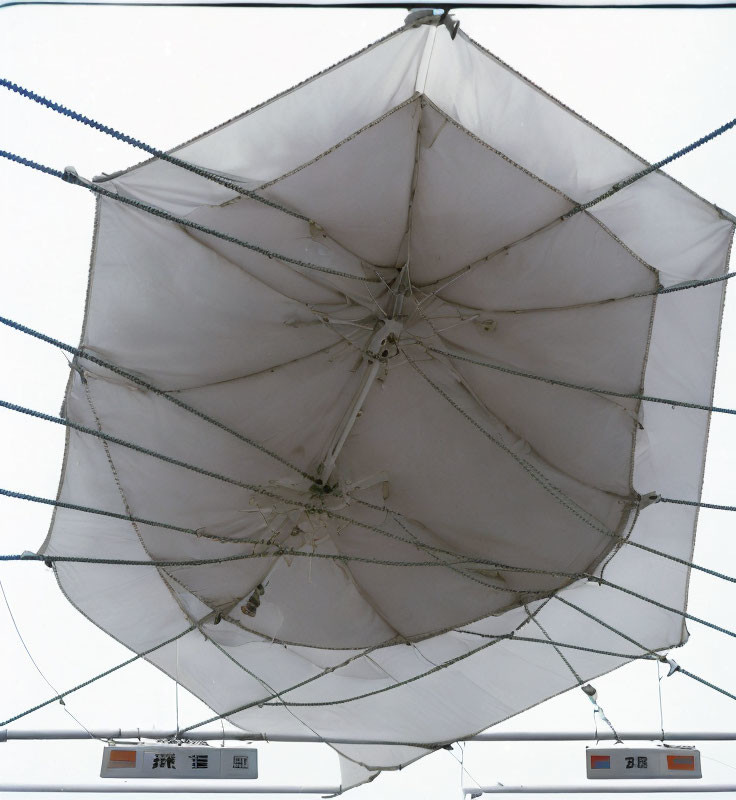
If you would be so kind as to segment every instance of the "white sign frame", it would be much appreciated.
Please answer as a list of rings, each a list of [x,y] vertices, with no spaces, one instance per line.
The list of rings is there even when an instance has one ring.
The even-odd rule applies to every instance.
[[[177,779],[258,779],[258,751],[254,748],[159,745],[105,746],[102,756],[100,778]]]
[[[689,779],[702,778],[700,751],[690,747],[663,747],[640,747],[586,748],[586,770],[588,779]]]

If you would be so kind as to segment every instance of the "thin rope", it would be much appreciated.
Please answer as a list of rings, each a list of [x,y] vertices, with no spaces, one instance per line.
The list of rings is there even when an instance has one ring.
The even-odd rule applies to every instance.
[[[586,652],[598,655],[622,658],[629,660],[659,660],[659,656],[655,653],[654,655],[648,653],[640,654],[623,653],[564,642],[560,642],[549,638],[542,639],[542,638],[514,635],[512,640],[539,644],[550,645],[555,649],[559,648],[563,648]],[[475,631],[468,630],[462,629],[455,629],[455,633],[462,633],[488,639],[489,638],[495,638],[493,635],[480,633]],[[576,674],[576,679],[582,681]]]
[[[611,631],[634,644],[646,652],[644,658],[649,657],[656,659],[658,663],[659,699],[660,721],[663,741],[664,739],[664,732],[661,689],[661,678],[659,674],[659,663],[666,659],[659,655],[654,651],[649,649],[629,636],[590,613],[571,602],[558,595],[554,595],[556,599],[567,605]],[[677,670],[722,694],[736,700],[736,696],[717,686],[691,673],[677,665]],[[690,617],[682,612],[677,612],[700,623],[704,621],[697,618]],[[718,629],[722,632],[730,633],[722,629]]]
[[[0,78],[0,86],[58,113],[144,151],[151,155],[220,185],[238,194],[252,199],[288,215],[307,222],[311,221],[308,217],[265,198],[252,191],[245,189],[240,185],[217,174],[179,158],[101,123],[89,117],[50,100],[4,78]]]
[[[54,697],[28,709],[21,713],[0,722],[0,727],[4,727],[11,723],[16,721],[77,691],[90,685],[95,682],[156,651],[181,638],[197,628],[193,625],[180,633],[155,646],[150,648],[91,678],[79,684],[72,688],[58,694]]]
[[[688,619],[699,623],[719,632],[727,635],[736,639],[736,632],[727,629],[684,611],[679,610],[646,596],[640,594],[628,588],[613,583],[606,579],[595,577],[591,577],[592,581],[609,587],[625,593],[663,609],[671,613],[674,613]]]
[[[553,647],[575,678],[578,686],[582,689],[594,707],[594,720],[596,719],[595,715],[599,714],[601,719],[606,723],[614,735],[616,742],[620,743],[621,739],[612,723],[598,702],[595,690],[589,691],[593,688],[589,686],[583,686],[584,681],[567,658],[557,646]],[[534,616],[533,621],[540,629],[550,642],[551,638],[538,619]],[[597,722],[595,722],[596,740],[598,739],[597,728]],[[526,604],[525,608],[529,614]]]
[[[546,476],[530,462],[520,456],[501,440],[489,432],[454,400],[419,367],[416,362],[407,355],[406,351],[402,350],[403,354],[412,368],[444,399],[464,418],[484,436],[517,462],[524,471],[560,504],[581,520],[597,531],[608,535],[612,533],[589,513],[575,503],[552,484]]]
[[[2,582],[0,580],[0,589],[11,621],[19,640],[29,659],[40,676],[58,698],[59,694],[58,689],[51,683],[42,670],[31,653],[23,637],[15,618]],[[68,708],[61,698],[60,703],[66,714],[93,739],[98,739],[90,731]]]
[[[625,399],[630,399],[686,408],[726,414],[736,415],[736,409],[688,402],[630,392],[622,392],[604,389],[547,377],[495,364],[460,353],[444,350],[427,345],[422,345],[429,351],[456,360],[462,361],[511,375],[566,388],[578,390],[598,395],[610,396]]]
[[[661,739],[664,743],[665,736],[663,716],[663,707],[661,683],[662,679],[661,672],[661,663],[659,659],[656,661],[657,673],[657,682],[659,705],[660,728],[661,732]]]
[[[318,707],[340,705],[360,700],[396,689],[447,668],[479,652],[504,640],[519,641],[550,645],[554,647],[565,647],[608,655],[612,654],[594,649],[551,640],[531,637],[517,636],[514,631],[510,633],[500,635],[474,634],[489,640],[486,644],[443,662],[425,672],[382,688],[343,699],[328,701],[264,703],[265,706],[277,706],[286,705],[298,707]],[[630,655],[614,654],[629,659],[648,660],[652,657],[647,654],[639,655]],[[475,632],[462,630],[457,632],[473,634]]]
[[[458,745],[461,751],[461,758],[458,758],[454,752],[451,745],[444,749],[460,764],[460,786],[461,794],[464,787],[464,783],[463,776],[466,775],[476,784],[479,789],[482,789],[482,785],[477,780],[466,768],[464,763],[465,757],[465,742],[458,742]]]
[[[62,172],[1,149],[0,156],[22,165],[32,168],[61,179],[65,182],[85,188],[96,194],[114,200],[170,222],[207,234],[244,248],[263,256],[306,269],[365,283],[378,283],[377,280],[360,275],[356,275],[287,256],[252,243],[169,212],[165,210],[109,190],[97,184],[86,181],[70,170]]]
[[[362,528],[376,532],[382,535],[427,551],[431,550],[475,563],[501,568],[505,570],[574,578],[591,577],[586,573],[572,573],[525,568],[499,564],[491,560],[466,557],[440,547],[418,543],[368,524],[343,515],[325,507],[296,502],[260,486],[248,483],[199,467],[109,434],[60,417],[56,417],[30,408],[0,400],[0,407],[46,421],[52,422],[141,453],[162,461],[197,473],[279,501],[286,502],[309,513],[325,514],[331,517]]]
[[[271,693],[271,697],[280,697],[279,693],[263,679],[247,668],[230,654],[218,643],[213,640],[210,640],[214,646],[236,665],[247,674],[259,682],[267,691]],[[324,744],[329,744],[317,731],[290,709],[287,709],[293,718],[321,740]],[[325,673],[323,671],[320,675],[301,683],[309,682]],[[204,723],[200,723],[187,729],[187,731]],[[372,648],[368,648],[369,649],[365,651],[360,655],[364,655]]]
[[[736,695],[733,694],[710,682],[680,667],[677,671],[678,672],[708,687],[733,700],[736,700]]]
[[[191,567],[226,563],[236,561],[263,558],[273,558],[282,556],[324,559],[335,561],[355,562],[394,567],[440,567],[472,562],[470,558],[456,562],[426,561],[419,562],[405,561],[396,561],[343,554],[307,552],[285,548],[265,540],[257,540],[249,543],[256,545],[269,545],[275,548],[274,552],[251,553],[204,559],[174,560],[150,560],[116,559],[97,557],[53,555],[30,553],[0,555],[0,562],[15,562],[22,561],[51,563],[72,563],[129,566],[141,566],[159,568]],[[490,588],[505,592],[518,591],[504,587],[485,585]],[[576,577],[577,573],[563,573],[561,577]],[[535,594],[529,588],[517,592],[525,594]],[[521,568],[508,567],[511,570],[526,571]],[[505,565],[496,565],[502,570]]]
[[[709,509],[727,511],[736,511],[736,506],[716,504],[694,501],[661,497],[658,502],[690,506]]]
[[[736,117],[728,122],[658,162],[650,165],[626,179],[613,185],[610,189],[590,201],[578,205],[563,215],[562,219],[566,219],[597,204],[652,173],[707,143],[736,126]]]
[[[654,658],[658,659],[661,657],[653,650],[647,648],[642,644],[623,632],[607,623],[593,614],[561,596],[560,594],[556,594],[553,598],[570,607],[614,633],[638,647]]]
[[[435,560],[418,562],[381,559],[357,556],[304,552],[284,547],[264,539],[217,537],[198,529],[186,528],[148,519],[0,488],[0,496],[128,521],[209,539],[225,544],[271,545],[274,552],[251,553],[208,559],[194,559],[180,561],[128,560],[70,556],[51,556],[32,554],[16,554],[0,555],[0,561],[68,561],[77,563],[114,564],[133,566],[175,567],[198,566],[254,558],[269,558],[283,555],[359,562],[392,567],[429,567],[444,566],[471,580],[489,588],[504,592],[524,594],[545,592],[530,589],[518,590],[485,582],[457,568],[461,565],[471,564],[493,567],[499,570],[573,578],[590,578],[590,574],[553,571],[519,567],[461,554],[424,544],[415,537],[411,540],[397,537],[399,541],[414,545],[434,556]],[[732,581],[729,577],[680,559],[675,559],[686,565]],[[349,521],[385,535],[391,535],[377,527],[351,520]],[[452,562],[439,560],[433,550],[457,559]],[[666,558],[676,558],[650,548],[643,548]],[[349,520],[340,514],[339,519]],[[329,517],[333,512],[324,511]],[[399,521],[395,520],[405,530]]]

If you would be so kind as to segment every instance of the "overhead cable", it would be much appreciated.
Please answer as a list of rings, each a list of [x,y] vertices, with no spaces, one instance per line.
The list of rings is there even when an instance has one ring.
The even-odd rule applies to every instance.
[[[179,158],[114,129],[63,105],[50,100],[7,79],[0,78],[0,85],[22,96],[76,121],[93,128],[144,151],[155,157],[166,161],[241,194],[305,221],[309,221],[308,217],[288,209],[210,171]],[[562,216],[566,219],[599,203],[641,179],[709,142],[736,126],[736,117],[660,161],[649,165],[627,178],[615,184],[592,200],[577,205]],[[553,7],[557,8],[590,7],[623,7],[618,4],[603,5],[579,4],[560,5],[558,4],[521,4],[525,7]],[[466,4],[461,3],[447,8],[473,7],[520,7],[515,3]],[[388,7],[380,3],[345,3],[344,7]],[[244,6],[273,7],[283,7],[278,3],[239,3]],[[663,4],[632,4],[636,8],[662,8]],[[674,4],[674,7],[704,7],[697,4]],[[710,4],[714,7],[733,7],[734,3]],[[309,3],[300,3],[299,7],[315,8],[319,6]],[[330,3],[324,7],[340,7]]]
[[[704,502],[680,499],[669,498],[665,497],[660,497],[658,502],[704,508],[713,510],[732,511],[730,512],[736,511],[736,506],[730,505],[716,504]]]
[[[90,353],[82,348],[77,348],[5,317],[0,316],[1,324],[50,344],[77,357],[82,358],[103,367],[160,396],[266,454],[309,479],[318,482],[316,478],[264,446],[184,402],[177,397],[162,390],[142,378]],[[524,377],[592,392],[676,405],[684,405],[705,410],[736,414],[736,409],[700,406],[649,396],[610,392],[525,373],[427,346],[430,351]],[[627,538],[626,544],[652,553],[729,582],[736,582],[735,578],[633,541]],[[201,531],[179,527],[100,510],[74,506],[74,510],[88,511],[160,527],[165,527],[210,538],[219,539]],[[736,507],[661,497],[658,501],[716,509],[736,511]],[[8,496],[54,505],[63,505],[59,502],[14,493]],[[607,531],[608,535],[620,539],[613,531]],[[0,490],[0,493],[7,494],[7,490]],[[70,509],[73,504],[66,504]]]
[[[420,3],[371,0],[353,2],[342,0],[316,0],[312,2],[265,0],[210,0],[192,0],[188,3],[177,0],[8,0],[0,3],[0,8],[15,6],[99,6],[151,8],[231,8],[331,10],[361,9],[365,10],[422,9],[427,7]],[[679,9],[698,10],[736,8],[736,3],[729,0],[722,2],[673,2],[669,0],[645,3],[629,2],[559,2],[512,2],[460,0],[448,3],[444,1],[431,6],[446,11],[469,9],[538,10],[562,10],[569,9],[592,10],[675,10]]]
[[[189,464],[149,449],[70,421],[0,400],[0,407],[66,426],[101,439],[129,448],[171,464],[197,472],[208,477],[223,481],[279,500],[285,500],[281,496],[260,487],[245,483]],[[736,633],[683,611],[671,607],[602,578],[582,573],[574,574],[535,569],[524,569],[517,567],[503,566],[505,570],[512,571],[555,575],[566,577],[592,580],[636,597],[642,600],[736,638]],[[411,541],[390,533],[379,528],[322,508],[313,508],[317,513],[327,513],[336,518],[377,532],[383,535],[418,546],[416,542]],[[428,545],[421,545],[422,549],[431,549],[457,558],[462,556],[456,553]],[[476,560],[497,567],[496,563],[482,559]]]
[[[306,269],[364,283],[381,283],[378,279],[370,278],[366,276],[353,274],[298,259],[276,252],[226,233],[195,222],[185,217],[179,216],[160,208],[109,190],[97,184],[84,180],[74,171],[68,168],[62,172],[5,150],[0,150],[0,156],[14,162],[60,179],[68,183],[85,188],[98,195],[103,196],[165,220],[220,239],[244,248],[265,257]]]
[[[471,557],[467,558],[459,557],[458,561],[448,562],[434,560],[421,562],[390,560],[336,553],[325,553],[297,550],[272,543],[267,540],[250,540],[247,544],[273,546],[273,551],[247,553],[203,559],[170,560],[146,559],[127,559],[80,556],[38,554],[30,552],[19,554],[0,554],[0,562],[14,562],[19,561],[42,562],[48,565],[56,563],[92,564],[170,568],[191,567],[227,563],[235,561],[266,558],[289,557],[300,557],[343,562],[356,562],[382,566],[409,568],[410,567],[440,567],[476,563]],[[523,571],[523,569],[502,564],[494,564],[499,570],[514,571]],[[562,577],[577,577],[577,573],[564,573]],[[534,593],[527,589],[517,591],[524,594]],[[504,587],[497,587],[502,591],[515,591]]]
[[[430,386],[485,437],[517,462],[522,469],[564,508],[594,530],[619,542],[657,555],[672,561],[720,578],[732,583],[736,583],[736,578],[718,572],[709,568],[696,565],[692,562],[664,552],[635,541],[630,538],[623,538],[615,532],[609,529],[557,487],[552,484],[542,471],[528,460],[522,457],[500,439],[489,432],[454,400],[435,382],[402,350],[404,356],[410,365]]]
[[[153,156],[218,184],[240,195],[248,197],[298,219],[309,223],[309,218],[244,188],[240,185],[213,172],[186,161],[145,143],[140,140],[112,128],[56,102],[50,100],[9,80],[0,77],[0,86],[5,88],[65,116],[148,153]]]
[[[431,553],[436,550],[456,560],[450,561],[429,561],[421,562],[389,560],[339,554],[304,552],[284,547],[272,542],[250,538],[230,538],[211,535],[201,529],[187,528],[149,519],[0,488],[0,496],[23,500],[79,512],[105,516],[209,539],[225,544],[269,545],[274,551],[259,553],[245,554],[209,559],[193,559],[181,561],[147,560],[130,560],[75,556],[48,556],[29,553],[23,554],[0,555],[0,561],[40,561],[82,563],[116,564],[134,566],[175,567],[193,566],[256,558],[265,558],[283,556],[301,556],[343,561],[358,561],[371,564],[396,567],[456,567],[460,565],[476,564],[496,568],[503,571],[538,574],[574,578],[591,578],[587,573],[574,573],[518,567],[471,556],[427,545],[416,539],[409,540],[398,537],[400,541],[414,545]],[[642,548],[655,554],[720,578],[734,582],[734,578],[643,545]],[[489,588],[495,588],[503,592],[527,594],[537,593],[530,589],[517,590],[507,587],[484,584]],[[351,523],[386,534],[381,529],[350,519]],[[328,509],[325,514],[333,515]],[[347,521],[347,517],[339,517]]]
[[[678,666],[677,673],[680,673],[724,695],[735,701],[736,699],[736,695],[727,691],[716,685]]]
[[[637,181],[654,172],[705,144],[736,126],[736,117],[704,136],[663,159],[650,165],[626,179],[615,184],[606,191],[590,201],[578,205],[570,211],[563,215],[564,220],[599,203],[631,185]]]
[[[241,441],[258,450],[306,478],[316,483],[319,479],[289,461],[268,448],[261,443],[235,430],[229,426],[197,409],[179,398],[175,394],[164,391],[143,378],[91,353],[83,348],[78,348],[42,333],[8,318],[0,316],[0,323],[8,327],[52,345],[77,357],[88,361],[104,368],[161,397],[199,418],[217,427]]]
[[[623,392],[580,384],[535,374],[490,362],[461,353],[446,350],[427,345],[422,345],[426,350],[452,359],[469,363],[510,375],[543,382],[548,384],[595,394],[662,404],[672,406],[725,414],[736,415],[736,409],[664,398],[632,392]],[[726,278],[722,275],[718,280]]]

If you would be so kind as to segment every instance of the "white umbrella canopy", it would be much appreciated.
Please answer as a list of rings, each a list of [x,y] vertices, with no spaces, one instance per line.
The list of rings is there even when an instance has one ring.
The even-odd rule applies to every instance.
[[[599,390],[711,404],[725,283],[658,296],[659,288],[725,274],[734,225],[714,207],[661,173],[653,173],[583,211],[579,207],[645,167],[644,162],[476,45],[430,17],[403,28],[340,64],[174,151],[176,156],[221,178],[220,183],[157,159],[98,181],[105,189],[229,235],[227,241],[104,196],[99,201],[82,348],[139,379],[138,383],[79,358],[71,375],[64,408],[67,418],[194,466],[199,472],[73,430],[69,433],[58,499],[147,520],[135,522],[58,508],[42,553],[138,561],[214,561],[208,564],[160,567],[56,563],[61,590],[84,615],[137,653],[194,628],[147,657],[224,717],[247,731],[391,741],[396,745],[339,745],[345,788],[420,757],[430,749],[398,743],[433,744],[465,737],[646,652],[679,645],[687,636],[682,616],[644,601],[610,583],[683,611],[687,601],[688,567],[621,543],[624,537],[687,560],[694,545],[696,509],[641,501],[642,493],[699,499],[705,458],[709,413],[533,380],[532,375]],[[587,648],[555,650],[546,639]]]

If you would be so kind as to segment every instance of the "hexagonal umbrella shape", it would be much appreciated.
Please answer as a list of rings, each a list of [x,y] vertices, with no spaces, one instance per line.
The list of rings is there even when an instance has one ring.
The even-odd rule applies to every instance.
[[[689,567],[639,545],[688,561],[694,544],[695,508],[651,502],[652,496],[700,497],[709,415],[701,409],[642,402],[643,393],[707,406],[712,400],[724,283],[664,294],[661,289],[725,274],[734,225],[714,207],[659,171],[620,188],[647,164],[437,17],[419,15],[405,27],[329,70],[172,152],[194,170],[158,158],[99,181],[109,194],[99,200],[82,348],[99,362],[76,358],[64,404],[69,419],[140,447],[70,431],[58,498],[113,511],[117,517],[57,508],[43,554],[104,557],[141,564],[56,563],[59,583],[72,604],[103,629],[171,675],[223,717],[246,730],[382,742],[334,745],[342,757],[344,789],[484,728],[615,667],[683,642]],[[154,207],[180,220],[151,216]]]

